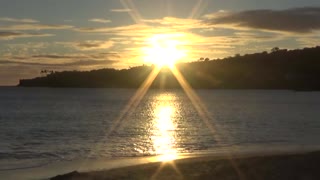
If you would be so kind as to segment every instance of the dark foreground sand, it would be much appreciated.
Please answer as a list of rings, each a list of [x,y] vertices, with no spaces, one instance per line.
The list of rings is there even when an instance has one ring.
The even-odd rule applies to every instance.
[[[209,157],[211,156],[184,159],[176,160],[172,162],[161,162],[145,164],[102,171],[90,172],[85,172],[79,173],[75,171],[68,174],[56,176],[50,179],[55,180],[85,180],[120,179],[173,179],[221,179],[225,180],[234,179],[249,180],[253,179],[260,180],[320,180],[320,152],[313,152],[309,153],[286,154],[278,155],[268,155],[232,157],[231,156],[219,157]]]

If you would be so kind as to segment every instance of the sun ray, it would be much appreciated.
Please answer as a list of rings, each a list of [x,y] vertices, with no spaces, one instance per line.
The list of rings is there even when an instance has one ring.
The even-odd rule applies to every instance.
[[[128,13],[131,17],[133,21],[137,24],[143,24],[142,18],[138,10],[134,4],[131,0],[120,0],[120,1],[124,8],[129,9],[131,10]]]
[[[179,42],[180,41],[175,41],[169,38],[165,40],[165,44],[169,47],[160,47],[158,43],[153,43],[154,48],[150,50],[150,55],[156,55],[160,56],[159,63],[152,71],[125,107],[106,134],[105,137],[107,140],[109,137],[115,130],[120,129],[125,125],[126,117],[129,117],[134,111],[139,104],[146,93],[164,65],[168,66],[171,70],[186,94],[191,101],[196,110],[218,143],[220,142],[219,134],[217,133],[216,129],[219,129],[216,124],[216,128],[213,127],[210,122],[211,118],[206,108],[202,103],[200,98],[196,94],[177,68],[175,66],[175,61],[185,56],[185,52],[177,49],[176,48]],[[143,19],[140,14],[138,10],[132,1],[133,0],[120,0],[120,1],[124,8],[132,10],[128,12],[132,19],[136,24],[144,24]],[[176,166],[175,161],[170,159],[171,160],[165,160],[161,163],[159,167],[151,179],[155,179],[164,167],[165,165],[169,163],[178,175],[182,178],[183,176],[178,167]],[[198,1],[193,8],[191,13],[188,18],[192,19],[198,17],[205,8],[206,0],[198,0]],[[228,158],[238,175],[240,179],[244,179],[244,177],[237,165],[230,154]],[[167,59],[170,60],[161,65],[161,63]],[[170,8],[170,1],[167,1],[168,3],[167,7]],[[99,143],[96,148],[100,145],[102,146],[104,144]],[[152,38],[158,37],[157,35]],[[79,169],[82,167],[81,165]],[[85,162],[81,163],[84,164]]]
[[[194,18],[196,13],[198,13],[200,7],[203,1],[204,0],[198,0],[194,7],[193,8],[188,18],[191,19],[193,19]]]
[[[165,166],[166,166],[170,165],[180,178],[181,179],[183,179],[183,175],[179,169],[176,165],[174,161],[168,161],[164,162],[161,162],[159,167],[158,167],[156,171],[152,176],[150,179],[154,180],[157,179],[157,178]]]
[[[142,99],[152,84],[152,83],[159,73],[161,69],[157,67],[155,67],[140,87],[135,94],[129,101],[116,120],[115,120],[110,128],[105,135],[104,140],[107,140],[113,132],[117,129],[121,129],[125,122],[127,117],[134,111],[139,104]],[[96,145],[94,149],[100,149],[102,145],[106,145],[105,144],[101,142]],[[85,163],[86,165],[86,161],[85,159],[78,168],[79,170]],[[92,155],[93,151],[92,149],[91,151],[88,155],[88,157]]]
[[[144,82],[133,97],[131,99],[122,112],[119,116],[115,121],[114,125],[110,128],[109,132],[110,131],[107,136],[116,129],[119,128],[120,130],[122,125],[123,127],[123,121],[125,121],[125,117],[127,117],[131,115],[131,114],[136,108],[139,104],[142,99],[148,90],[159,73],[161,68],[155,67]]]
[[[216,135],[216,131],[212,125],[211,126],[210,119],[211,119],[209,114],[206,109],[206,107],[202,104],[201,100],[195,93],[191,87],[184,78],[180,72],[175,66],[173,69],[172,67],[172,71],[174,75],[177,79],[179,83],[185,92],[188,97],[191,101],[196,110],[209,129],[213,135]]]
[[[166,16],[170,16],[172,12],[171,0],[167,0],[165,1],[166,5],[166,8],[167,12]]]
[[[209,117],[211,117],[207,109],[203,104],[201,100],[193,90],[189,84],[182,75],[179,70],[175,67],[171,69],[176,78],[184,91],[188,97],[195,108],[199,115],[206,125],[207,127],[211,132],[217,143],[218,145],[221,141],[221,139],[220,134],[227,135],[227,132],[225,132],[221,133],[222,129],[216,122],[215,127],[209,122],[213,120]],[[235,170],[238,175],[239,179],[245,179],[245,177],[234,160],[232,154],[227,152],[226,156]],[[218,131],[215,129],[219,129],[220,133],[219,135]]]
[[[200,15],[204,10],[207,6],[208,2],[207,0],[198,0],[194,7],[193,8],[188,18],[191,19],[193,19],[199,17]]]
[[[153,180],[155,180],[156,179],[158,175],[164,167],[165,165],[165,163],[160,163],[160,165],[157,169],[155,173],[154,173],[150,179]]]

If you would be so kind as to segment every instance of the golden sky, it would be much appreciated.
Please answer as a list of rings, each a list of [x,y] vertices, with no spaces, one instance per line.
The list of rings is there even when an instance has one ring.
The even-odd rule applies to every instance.
[[[243,54],[267,51],[276,46],[289,49],[317,46],[320,39],[320,2],[316,0],[295,1],[289,0],[272,0],[268,1],[256,0],[130,0],[70,0],[66,1],[30,0],[26,1],[16,0],[2,0],[0,10],[0,85],[17,85],[19,79],[39,76],[42,69],[59,71],[68,70],[87,70],[103,68],[123,68],[153,63],[151,59],[163,59],[167,56],[182,62],[194,61],[202,57],[207,57],[211,59],[222,58],[238,54]],[[162,45],[171,51],[164,53]]]

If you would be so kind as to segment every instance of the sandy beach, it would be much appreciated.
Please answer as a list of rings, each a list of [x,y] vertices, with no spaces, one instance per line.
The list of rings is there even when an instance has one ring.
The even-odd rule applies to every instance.
[[[124,179],[241,179],[276,180],[274,179],[307,180],[320,179],[320,168],[319,164],[320,160],[320,151],[314,152],[301,152],[291,153],[269,154],[251,154],[234,156],[230,155],[218,156],[204,156],[194,157],[164,162],[156,162],[107,170],[87,172],[79,172],[75,171],[63,175],[59,175],[51,178],[53,180],[64,180],[77,179],[81,180]]]

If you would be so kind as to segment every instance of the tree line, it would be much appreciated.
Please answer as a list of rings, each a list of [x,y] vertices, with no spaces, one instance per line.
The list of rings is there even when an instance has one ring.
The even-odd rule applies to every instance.
[[[219,59],[209,60],[209,58],[202,58],[198,61],[185,63],[176,64],[177,68],[181,73],[189,84],[194,88],[217,89],[284,89],[307,90],[320,90],[320,46],[316,47],[292,50],[282,49],[275,47],[269,52],[263,52],[259,53],[242,55],[238,54],[233,57]],[[148,76],[154,67],[152,66],[138,66],[119,70],[111,68],[82,72],[76,71],[52,72],[43,77],[39,77],[32,79],[24,79],[20,80],[19,86],[71,87],[106,88],[138,88]],[[153,88],[181,88],[175,77],[169,69],[163,68],[151,86]]]

